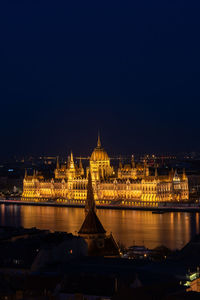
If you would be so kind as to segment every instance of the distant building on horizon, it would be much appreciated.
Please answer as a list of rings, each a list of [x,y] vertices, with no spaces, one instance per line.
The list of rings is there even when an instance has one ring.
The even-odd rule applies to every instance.
[[[156,168],[153,175],[150,174],[148,166],[146,162],[136,164],[134,160],[134,156],[132,156],[131,163],[123,165],[121,161],[116,172],[111,165],[109,156],[106,151],[102,148],[100,138],[98,135],[97,146],[92,153],[89,162],[89,166],[84,170],[81,159],[79,165],[74,164],[73,153],[70,154],[67,164],[60,165],[58,159],[55,171],[55,177],[49,180],[44,179],[44,177],[36,172],[31,176],[26,173],[24,178],[22,200],[25,201],[46,202],[50,200],[59,203],[71,205],[79,205],[84,206],[87,196],[87,191],[88,173],[91,172],[92,181],[94,192],[94,198],[97,206],[127,206],[131,207],[140,206],[148,206],[157,207],[159,203],[170,202],[189,201],[188,179],[184,170],[182,174],[178,174],[176,170],[171,170],[168,175],[159,175]]]

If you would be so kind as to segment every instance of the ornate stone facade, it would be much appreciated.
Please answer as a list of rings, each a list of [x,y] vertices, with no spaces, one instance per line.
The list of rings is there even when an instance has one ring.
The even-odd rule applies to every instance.
[[[75,205],[85,205],[85,201],[87,196],[87,180],[89,169],[92,177],[95,201],[97,205],[112,206],[122,205],[135,206],[156,206],[160,202],[168,202],[189,201],[188,179],[184,171],[181,175],[172,169],[167,176],[159,175],[156,168],[154,175],[150,175],[148,167],[146,163],[142,164],[135,164],[133,156],[130,165],[124,165],[120,162],[118,170],[114,171],[114,169],[110,164],[110,159],[107,153],[101,146],[100,138],[98,137],[97,147],[94,150],[90,158],[89,167],[84,170],[81,159],[78,166],[74,162],[72,152],[66,165],[59,165],[58,159],[55,171],[55,177],[50,180],[46,180],[35,172],[32,176],[25,175],[23,185],[23,189],[22,200],[27,201],[34,201],[38,202],[51,201]]]

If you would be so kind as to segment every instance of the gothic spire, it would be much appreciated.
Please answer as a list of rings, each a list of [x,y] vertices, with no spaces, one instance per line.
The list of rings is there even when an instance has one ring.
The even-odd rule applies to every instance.
[[[81,157],[80,156],[79,164],[79,168],[82,169],[83,168],[82,161]]]
[[[86,214],[90,211],[96,211],[96,207],[94,197],[92,184],[92,180],[90,171],[89,170],[88,177],[87,194],[87,196],[85,208],[85,212]]]
[[[99,219],[96,214],[96,209],[93,191],[91,174],[89,170],[88,178],[87,195],[86,203],[85,208],[86,217],[78,233],[81,235],[96,234],[101,234],[105,235],[106,232],[101,223]]]
[[[73,155],[72,151],[71,151],[69,159],[69,169],[71,170],[75,170],[75,166],[74,162]]]
[[[183,180],[186,180],[187,178],[185,170],[185,168],[183,168],[183,172],[182,176]]]

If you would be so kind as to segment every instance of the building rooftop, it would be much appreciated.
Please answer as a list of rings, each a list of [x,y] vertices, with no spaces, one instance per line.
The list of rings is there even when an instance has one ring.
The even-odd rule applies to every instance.
[[[102,234],[106,233],[105,229],[104,228],[96,214],[94,210],[90,210],[87,215],[78,233],[81,234]]]

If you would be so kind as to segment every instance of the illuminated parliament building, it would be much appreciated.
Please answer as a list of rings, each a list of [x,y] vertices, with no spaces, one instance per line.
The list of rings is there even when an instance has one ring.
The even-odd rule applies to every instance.
[[[87,191],[88,175],[90,170],[91,175],[95,201],[97,206],[127,206],[131,207],[140,206],[157,206],[162,202],[168,202],[189,201],[188,179],[184,171],[181,175],[172,169],[168,175],[159,175],[156,168],[154,174],[150,174],[149,169],[146,163],[140,164],[136,164],[133,157],[130,164],[122,165],[121,161],[116,171],[110,163],[110,159],[107,153],[101,146],[100,137],[98,137],[97,147],[93,151],[89,160],[89,165],[85,170],[80,159],[79,166],[75,164],[72,151],[66,164],[60,165],[58,159],[54,174],[54,178],[47,180],[40,174],[35,171],[31,176],[26,173],[24,178],[22,200],[33,202],[53,202],[70,205],[84,206],[87,196]]]

